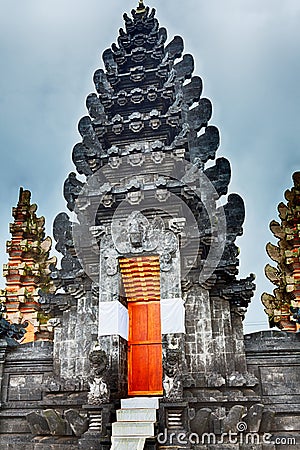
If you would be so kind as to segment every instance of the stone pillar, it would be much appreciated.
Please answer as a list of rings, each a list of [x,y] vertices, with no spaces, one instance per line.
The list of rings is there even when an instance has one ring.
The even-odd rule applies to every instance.
[[[110,336],[99,336],[99,344],[101,349],[105,351],[109,358],[109,374],[110,378],[109,381],[110,389],[116,391],[118,398],[123,398],[127,397],[127,374],[128,370],[127,355],[128,352],[127,341],[118,335],[114,335]]]
[[[214,364],[213,362],[214,371],[222,375],[224,378],[235,371],[235,356],[233,350],[232,326],[231,319],[230,302],[218,297],[211,297],[213,344],[212,349]]]
[[[211,315],[212,315],[209,296],[208,292],[198,286],[194,286],[185,296],[186,322],[186,334],[185,338],[187,367],[190,374],[194,379],[197,387],[201,387],[205,386],[205,377],[212,369],[212,332]]]

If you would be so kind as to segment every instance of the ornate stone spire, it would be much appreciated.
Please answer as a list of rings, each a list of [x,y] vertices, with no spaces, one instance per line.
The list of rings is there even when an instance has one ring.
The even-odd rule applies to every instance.
[[[171,166],[177,160],[189,162],[197,173],[203,173],[209,180],[215,191],[216,198],[226,195],[231,176],[230,163],[224,158],[217,158],[214,166],[206,168],[206,162],[215,159],[220,142],[218,127],[209,124],[212,114],[212,105],[209,99],[202,97],[202,79],[194,74],[194,60],[192,55],[184,53],[184,42],[180,36],[176,36],[167,44],[167,30],[160,26],[155,14],[155,9],[151,9],[140,0],[137,8],[132,10],[132,17],[124,13],[124,28],[120,28],[117,42],[102,53],[104,67],[97,70],[94,75],[96,92],[89,94],[86,101],[88,114],[79,121],[78,129],[82,139],[73,149],[72,158],[78,173],[86,176],[86,183],[82,183],[72,171],[64,184],[64,195],[69,209],[79,215],[84,209],[78,209],[78,197],[85,203],[80,193],[87,191],[103,170],[107,179],[101,188],[104,192],[97,215],[96,226],[99,217],[106,216],[110,207],[109,218],[113,215],[122,191],[122,198],[138,204],[143,195],[143,187],[124,182],[121,188],[115,178],[115,171],[125,170],[125,161],[129,164],[128,171],[133,172],[132,167],[141,167],[149,157],[163,171],[161,164],[169,158]],[[238,273],[238,249],[235,243],[236,238],[243,233],[242,227],[245,216],[243,200],[236,194],[231,194],[224,208],[227,230],[225,249],[217,269],[220,288],[223,292],[223,283],[234,282]],[[232,302],[247,307],[253,293],[253,276],[240,284],[235,284],[229,296]],[[201,235],[208,231],[204,209],[196,214]],[[192,209],[199,210],[196,200],[187,199],[185,190],[180,195]],[[178,194],[171,182],[165,181],[163,192],[167,197],[172,189]],[[91,251],[81,258],[90,260],[86,266],[97,263],[97,255],[92,263]],[[68,256],[75,268],[74,251],[68,250]],[[60,236],[59,227],[55,225],[54,236]],[[205,243],[206,249],[201,255],[208,255],[209,245]],[[65,272],[64,280],[71,279]],[[79,222],[83,223],[85,219],[80,217]],[[109,176],[107,170],[113,170]],[[203,237],[203,242],[210,241]]]
[[[3,274],[6,278],[6,289],[0,292],[0,301],[4,303],[7,311],[6,317],[10,322],[19,323],[26,321],[28,322],[27,332],[22,342],[30,342],[39,339],[49,338],[49,334],[46,327],[47,318],[42,315],[40,311],[39,296],[39,289],[50,291],[53,289],[49,276],[50,272],[49,266],[56,263],[56,258],[48,259],[52,243],[50,236],[45,238],[44,228],[45,218],[36,216],[37,205],[30,203],[31,196],[30,192],[21,188],[17,207],[13,208],[12,213],[14,219],[14,223],[10,224],[11,240],[7,242],[7,252],[9,255],[9,263],[4,265]]]
[[[262,302],[269,317],[270,327],[276,326],[282,330],[295,332],[300,329],[300,223],[300,171],[293,174],[294,187],[284,193],[288,204],[280,203],[278,207],[279,215],[281,222],[271,221],[270,228],[275,237],[279,240],[277,246],[270,243],[267,246],[267,252],[270,258],[277,263],[277,268],[268,264],[265,269],[266,276],[271,282],[277,286],[272,295],[265,293],[262,296]]]

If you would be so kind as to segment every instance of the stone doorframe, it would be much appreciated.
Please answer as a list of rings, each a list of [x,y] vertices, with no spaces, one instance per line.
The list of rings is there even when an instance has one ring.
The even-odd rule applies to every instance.
[[[161,311],[164,373],[163,377],[164,395],[167,400],[182,398],[182,383],[179,376],[184,356],[183,344],[185,332],[185,311],[181,293],[181,267],[179,245],[179,234],[184,224],[184,219],[177,219],[180,226],[174,227],[174,218],[167,224],[161,217],[154,217],[151,221],[140,211],[136,210],[123,220],[113,221],[110,228],[106,229],[100,240],[99,295],[99,334],[98,339],[101,347],[108,354],[111,385],[111,391],[118,399],[127,395],[127,350],[128,328],[128,314],[126,302],[120,290],[121,286],[121,274],[119,268],[119,258],[155,255],[159,255],[160,261]],[[177,230],[177,233],[170,229],[170,222],[173,229]]]

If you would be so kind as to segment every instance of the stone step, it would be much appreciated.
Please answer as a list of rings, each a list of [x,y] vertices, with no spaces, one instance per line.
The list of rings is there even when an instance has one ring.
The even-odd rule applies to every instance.
[[[146,438],[121,437],[112,437],[112,445],[111,450],[143,450],[144,448]]]
[[[152,422],[152,423],[156,422],[156,409],[152,408],[135,408],[130,409],[125,409],[117,410],[117,421],[120,422]]]
[[[132,397],[134,398],[122,399],[121,402],[121,409],[140,409],[138,408],[145,409],[158,409],[159,407],[159,398],[157,397]]]
[[[131,422],[116,422],[112,424],[112,436],[115,437],[154,437],[154,424],[149,422],[139,422],[135,423]]]

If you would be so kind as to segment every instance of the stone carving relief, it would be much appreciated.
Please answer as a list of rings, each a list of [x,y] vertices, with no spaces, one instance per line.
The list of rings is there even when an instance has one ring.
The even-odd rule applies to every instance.
[[[76,200],[80,194],[84,185],[81,181],[77,179],[76,174],[77,173],[71,172],[66,180],[64,184],[64,198],[65,198],[67,202],[67,206],[70,211],[74,211]]]
[[[30,429],[30,430],[33,435],[51,436],[70,436],[74,435],[79,437],[88,430],[88,420],[86,416],[81,414],[77,411],[72,409],[65,411],[64,416],[58,411],[51,409],[39,411],[34,411],[25,416]]]
[[[106,352],[100,349],[100,345],[96,344],[90,354],[89,358],[92,370],[91,371],[91,375],[88,381],[89,381],[90,390],[88,396],[88,403],[92,405],[98,405],[106,403],[109,403],[110,397],[110,390],[107,378],[108,358]]]
[[[168,348],[166,351],[166,356],[163,363],[163,367],[164,373],[163,377],[164,399],[169,402],[174,402],[181,401],[183,397],[182,371],[181,356],[181,350],[174,348]]]
[[[118,114],[112,118],[112,130],[115,135],[119,135],[123,132],[124,128],[123,121],[124,123],[124,121],[121,115]]]
[[[144,128],[144,124],[143,119],[144,119],[143,114],[142,114],[138,112],[133,112],[129,117],[130,122],[129,124],[129,128],[132,132],[137,133],[138,133]]]
[[[165,229],[164,221],[160,218],[156,216],[151,223],[140,211],[133,211],[126,221],[113,221],[112,226],[112,235],[115,247],[120,254],[140,254],[144,252],[155,252],[160,255],[161,265],[161,271],[169,271],[172,266],[172,259],[175,255],[178,249],[178,241],[176,235],[171,231]]]
[[[158,129],[161,126],[160,113],[158,110],[154,109],[149,113],[150,121],[149,119],[149,123],[150,127],[154,130]]]
[[[99,141],[94,129],[93,124],[90,117],[88,116],[84,116],[79,122],[78,126],[78,130],[83,139],[83,143],[87,148],[91,149],[96,150],[101,154],[103,151],[103,149]]]
[[[137,83],[143,81],[143,80],[145,76],[145,68],[142,66],[138,66],[130,69],[130,77],[133,82]]]
[[[96,89],[99,94],[112,94],[113,92],[112,86],[110,84],[107,79],[107,77],[103,70],[104,69],[99,69],[95,72],[94,77],[94,82]]]
[[[130,94],[131,94],[131,102],[135,104],[137,104],[141,103],[144,99],[144,91],[140,88],[136,88],[132,90]]]
[[[214,410],[211,408],[202,408],[197,411],[191,409],[190,413],[192,417],[191,422],[191,431],[201,436],[205,433],[213,432],[217,435],[231,432],[236,433],[240,432],[255,433],[261,434],[270,432],[274,420],[275,412],[266,408],[263,404],[255,404],[247,408],[244,406],[238,404],[226,410],[223,408],[217,408]],[[239,429],[242,425],[243,428]]]
[[[117,274],[118,272],[118,253],[112,248],[108,248],[103,251],[103,255],[105,263],[105,271],[108,276],[113,276]],[[112,240],[110,240],[111,244],[113,245]]]

